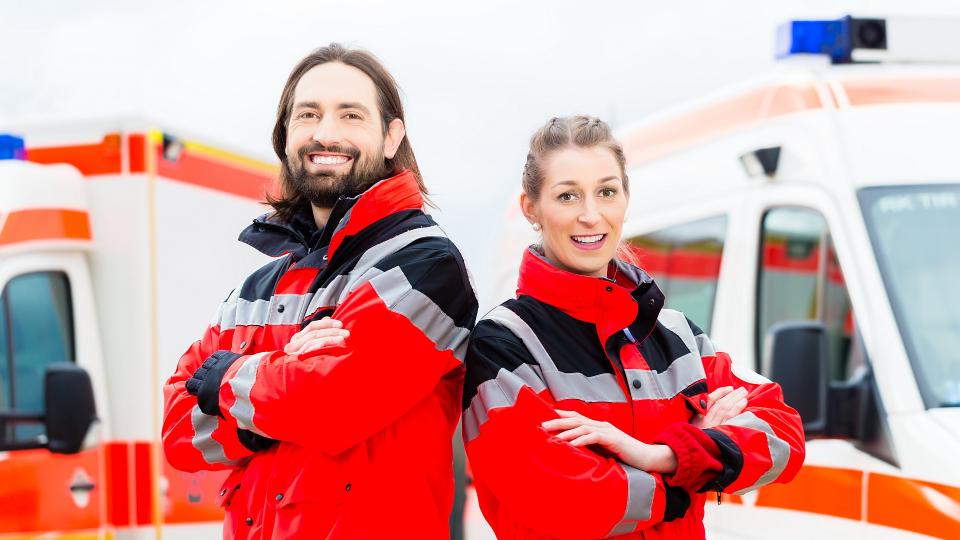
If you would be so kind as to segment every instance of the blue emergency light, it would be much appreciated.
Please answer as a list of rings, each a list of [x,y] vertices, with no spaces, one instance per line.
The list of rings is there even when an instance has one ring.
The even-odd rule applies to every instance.
[[[886,20],[882,19],[869,19],[848,16],[835,20],[804,20],[792,21],[781,26],[778,30],[778,38],[777,59],[798,54],[824,54],[829,56],[833,64],[853,62],[853,54],[855,50],[887,50]]]
[[[23,138],[12,135],[0,133],[0,160],[24,160],[26,157],[25,147]]]

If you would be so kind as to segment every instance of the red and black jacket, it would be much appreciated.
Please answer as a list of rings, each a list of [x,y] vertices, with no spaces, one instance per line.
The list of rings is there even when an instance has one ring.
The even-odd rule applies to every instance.
[[[203,337],[189,348],[164,388],[163,446],[171,465],[186,471],[232,469],[218,499],[228,512],[224,532],[226,538],[354,538],[381,537],[412,529],[425,538],[445,538],[453,493],[451,437],[457,424],[466,344],[478,307],[461,255],[432,219],[422,212],[423,200],[414,175],[408,171],[378,183],[357,198],[339,200],[325,229],[317,230],[309,212],[289,223],[260,217],[240,235],[242,240],[276,259],[253,273],[227,297]],[[327,316],[340,320],[351,333],[345,345],[300,355],[282,353],[291,336],[311,321]]]
[[[706,491],[746,492],[772,482],[786,482],[796,474],[804,459],[804,438],[800,416],[783,402],[779,386],[752,372],[734,368],[728,355],[715,351],[708,337],[680,312],[663,308],[664,296],[646,272],[616,260],[611,265],[612,279],[576,275],[553,267],[532,248],[526,252],[521,266],[517,297],[494,309],[477,323],[467,351],[467,372],[463,401],[463,434],[481,508],[499,538],[600,538],[617,536],[655,538],[704,538],[703,509]],[[577,448],[540,428],[541,422],[557,417],[556,408],[575,410],[588,417],[609,422],[642,442],[668,444],[678,457],[678,469],[670,476],[631,468],[601,448]],[[700,430],[689,423],[695,414],[704,412],[708,392],[722,386],[746,387],[749,391],[747,409],[721,426]]]

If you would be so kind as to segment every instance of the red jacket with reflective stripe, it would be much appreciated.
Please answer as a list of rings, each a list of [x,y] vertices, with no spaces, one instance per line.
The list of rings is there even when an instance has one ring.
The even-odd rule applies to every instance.
[[[577,275],[554,268],[533,250],[528,250],[521,265],[518,296],[491,311],[476,324],[467,353],[464,397],[463,434],[481,508],[499,538],[704,538],[703,507],[707,491],[745,492],[773,482],[786,482],[796,474],[804,459],[804,438],[800,416],[783,402],[779,386],[754,373],[734,368],[727,354],[716,352],[707,336],[680,312],[662,308],[664,297],[650,277],[638,268],[614,260],[611,267],[614,280]],[[541,429],[541,422],[558,417],[557,408],[577,411],[590,418],[609,422],[642,442],[668,444],[677,456],[679,466],[673,475],[649,473],[627,465],[602,448],[577,448]],[[689,423],[696,413],[703,413],[708,392],[722,386],[745,387],[749,392],[747,409],[721,426],[700,430]]]
[[[458,420],[465,345],[476,315],[477,303],[459,252],[421,208],[423,203],[415,177],[407,172],[378,183],[358,198],[338,201],[324,230],[316,231],[309,213],[288,224],[259,218],[240,238],[276,259],[251,275],[229,295],[201,339],[189,348],[164,388],[163,444],[167,459],[176,468],[187,471],[233,469],[217,499],[226,511],[224,538],[384,538],[414,532],[420,538],[446,538],[453,493],[451,438]],[[302,326],[327,315],[340,320],[351,333],[344,348],[330,348],[303,355],[285,355],[281,349]],[[194,396],[185,384],[207,360],[220,366],[205,377],[219,377]]]

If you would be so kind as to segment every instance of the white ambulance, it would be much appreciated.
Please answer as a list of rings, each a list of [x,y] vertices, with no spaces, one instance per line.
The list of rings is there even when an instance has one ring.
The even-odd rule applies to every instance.
[[[960,23],[909,19],[846,19],[832,21],[799,21],[786,26],[782,35],[786,57],[774,75],[663,114],[621,133],[631,184],[631,204],[624,234],[666,295],[668,304],[701,325],[734,360],[782,383],[787,401],[803,414],[808,437],[806,463],[792,484],[768,486],[745,496],[724,496],[721,506],[709,505],[707,534],[712,538],[960,538]],[[513,295],[520,252],[536,238],[515,207],[497,253],[501,265],[489,306]]]
[[[162,406],[161,387],[185,348],[199,336],[230,287],[263,263],[263,255],[233,240],[251,219],[266,210],[259,204],[276,177],[276,167],[174,136],[143,122],[116,122],[54,129],[28,129],[0,139],[0,539],[52,538],[218,538],[223,514],[213,501],[224,473],[186,474],[168,467],[158,446]]]

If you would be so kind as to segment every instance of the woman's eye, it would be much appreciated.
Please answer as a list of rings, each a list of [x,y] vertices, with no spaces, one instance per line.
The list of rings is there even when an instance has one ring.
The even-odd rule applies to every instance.
[[[558,200],[565,202],[572,201],[576,199],[576,194],[575,194],[571,192],[566,192],[558,196]]]
[[[603,197],[613,197],[617,194],[617,190],[613,188],[605,188],[601,190],[600,191],[600,195]]]

